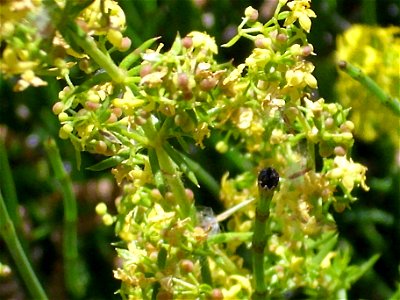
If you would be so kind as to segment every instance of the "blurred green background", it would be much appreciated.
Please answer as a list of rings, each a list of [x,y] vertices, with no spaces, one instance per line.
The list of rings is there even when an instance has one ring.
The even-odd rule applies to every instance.
[[[56,138],[66,167],[73,180],[79,207],[79,250],[83,259],[83,266],[87,272],[83,276],[88,279],[86,299],[120,299],[114,293],[119,287],[119,282],[113,279],[112,269],[117,262],[115,252],[111,243],[116,241],[112,227],[104,227],[94,211],[97,202],[104,201],[111,207],[119,191],[108,171],[101,173],[88,171],[84,169],[102,159],[96,155],[82,154],[82,166],[78,171],[74,150],[71,143],[58,139],[59,122],[50,110],[65,83],[50,79],[47,88],[30,88],[21,93],[14,93],[11,88],[15,82],[0,77],[0,137],[4,139],[20,204],[20,211],[23,217],[24,242],[36,271],[51,299],[68,299],[64,288],[62,274],[62,228],[63,210],[61,194],[53,175],[43,148],[43,142],[50,136]],[[360,263],[377,253],[382,254],[374,268],[353,286],[349,295],[349,299],[388,299],[396,289],[399,281],[400,245],[400,177],[399,168],[400,162],[399,145],[390,144],[389,140],[383,137],[372,143],[367,144],[357,140],[353,152],[353,159],[368,166],[368,183],[371,189],[368,193],[358,193],[359,200],[348,210],[341,214],[335,214],[342,242],[351,244],[353,249],[353,263]],[[240,22],[245,8],[250,5],[260,10],[260,20],[267,20],[275,1],[263,0],[120,0],[120,4],[126,15],[128,27],[126,35],[131,37],[134,48],[150,37],[161,36],[160,40],[168,50],[178,31],[182,37],[193,30],[204,31],[215,37],[218,45],[228,41],[235,33],[236,27]],[[318,55],[312,59],[316,67],[315,73],[319,84],[319,94],[329,102],[336,102],[335,83],[337,75],[334,57],[336,37],[353,23],[376,24],[381,26],[400,25],[400,4],[398,0],[364,1],[314,0],[311,6],[318,16],[314,21],[309,39]],[[0,299],[28,299],[27,294],[17,273],[13,272],[11,276],[0,279]],[[231,60],[237,65],[250,53],[252,45],[246,41],[241,41],[231,48],[220,48],[219,62]],[[203,165],[210,166],[209,171],[219,177],[221,169],[229,169],[229,165],[214,171],[209,159],[216,154],[212,150],[206,155],[198,155]],[[3,241],[0,241],[0,262],[9,264],[14,269],[13,263]]]

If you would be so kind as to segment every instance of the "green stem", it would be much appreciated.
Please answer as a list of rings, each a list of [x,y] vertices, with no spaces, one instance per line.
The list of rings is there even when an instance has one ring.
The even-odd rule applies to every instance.
[[[259,200],[256,209],[256,213],[254,225],[254,232],[252,241],[253,257],[253,270],[255,285],[255,291],[252,296],[252,299],[266,299],[267,295],[267,286],[265,280],[265,248],[269,234],[267,231],[267,223],[270,213],[270,205],[274,192],[279,180],[279,176],[274,169],[269,168],[261,171],[258,178],[259,194],[260,199]]]
[[[4,192],[4,196],[7,200],[7,207],[10,217],[18,232],[21,232],[22,221],[20,216],[18,212],[18,202],[16,190],[9,163],[3,137],[0,137],[0,187]]]
[[[400,116],[400,101],[397,99],[390,96],[384,91],[382,89],[377,83],[368,76],[362,72],[362,70],[345,61],[340,61],[338,64],[340,70],[345,72],[354,79],[358,81],[373,93],[381,103],[387,107],[394,113],[398,116]]]
[[[53,21],[57,26],[57,28],[63,37],[71,47],[73,49],[79,52],[79,47],[83,49],[85,53],[91,57],[99,66],[105,70],[115,83],[124,83],[126,76],[125,71],[118,67],[107,53],[101,51],[93,38],[87,34],[79,27],[75,21],[76,13],[71,11],[71,7],[73,7],[73,1],[67,2],[62,10],[55,0],[44,0],[44,4],[50,13]]]
[[[164,144],[168,143],[163,136],[158,133],[152,122],[150,117],[142,127],[149,141],[152,141],[152,145],[156,153],[156,154],[160,169],[170,191],[171,191],[178,206],[178,210],[182,217],[186,218],[192,214],[192,208],[193,206],[190,202],[187,195],[180,175],[177,170],[176,166],[164,148]]]
[[[116,65],[109,55],[105,54],[98,48],[96,43],[93,38],[87,35],[75,24],[72,26],[68,27],[70,37],[74,40],[74,42],[80,46],[98,65],[104,69],[114,82],[118,83],[122,83],[126,80],[126,75],[124,71]]]
[[[0,233],[6,244],[24,281],[33,299],[48,299],[42,287],[31,266],[18,238],[13,224],[11,219],[7,211],[6,206],[0,190]]]
[[[77,233],[77,205],[75,196],[73,192],[73,188],[71,180],[68,174],[65,170],[63,164],[57,145],[54,139],[49,139],[45,144],[45,148],[47,153],[56,178],[59,182],[63,197],[64,211],[64,225],[63,244],[64,266],[65,282],[67,289],[71,294],[76,295],[80,294],[81,287],[78,269],[78,256]]]
[[[234,241],[239,241],[243,242],[248,241],[252,238],[253,234],[253,232],[224,232],[226,233],[221,233],[209,236],[207,240],[209,245],[215,244],[228,243]]]
[[[201,270],[201,275],[203,283],[207,284],[210,286],[214,285],[213,284],[213,282],[210,268],[208,259],[208,255],[201,255],[199,259],[200,263]],[[204,248],[205,251],[208,251],[208,247],[207,243],[205,243]]]
[[[172,160],[164,149],[161,145],[157,145],[155,148],[156,153],[162,173],[167,182],[169,189],[172,193],[179,207],[180,212],[183,217],[189,217],[191,210],[191,205],[186,193],[185,188],[181,180],[181,178]]]

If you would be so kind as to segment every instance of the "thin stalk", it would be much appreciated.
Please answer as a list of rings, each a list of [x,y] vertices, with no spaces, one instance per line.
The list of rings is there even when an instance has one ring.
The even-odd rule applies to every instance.
[[[34,272],[24,251],[19,240],[13,223],[7,211],[6,206],[0,190],[0,234],[4,240],[9,251],[12,256],[19,271],[33,299],[44,300],[48,299],[44,291],[44,290]]]
[[[9,215],[12,221],[18,232],[21,232],[22,221],[20,216],[18,212],[18,202],[16,190],[10,167],[6,150],[4,143],[3,137],[0,136],[0,186],[4,193],[4,196],[7,201],[7,207]]]
[[[57,28],[64,38],[70,45],[73,49],[79,47],[83,49],[85,53],[91,57],[99,66],[105,70],[114,82],[119,83],[124,83],[126,76],[125,71],[118,67],[114,62],[107,52],[105,53],[100,50],[94,39],[90,36],[74,22],[74,16],[76,16],[75,12],[71,12],[67,7],[72,8],[74,4],[67,2],[62,10],[55,0],[44,0],[44,4],[50,14],[52,21],[56,23]]]
[[[253,234],[252,232],[224,232],[226,233],[221,233],[209,236],[207,240],[207,241],[209,245],[216,244],[228,243],[234,241],[239,241],[243,242],[248,241],[252,238]]]
[[[212,276],[209,264],[208,255],[201,255],[199,259],[200,263],[201,271],[201,275],[203,283],[207,284],[211,286],[213,285],[213,283]],[[205,252],[209,250],[207,243],[205,243],[204,248]]]
[[[70,29],[70,35],[73,39],[75,43],[79,45],[98,65],[104,69],[114,82],[118,83],[122,83],[126,80],[126,75],[124,71],[116,65],[109,55],[104,53],[98,48],[96,43],[93,38],[87,35],[75,24],[73,29],[67,28]]]
[[[71,180],[68,174],[65,170],[63,164],[57,145],[54,139],[49,139],[45,144],[45,148],[50,161],[50,163],[56,178],[59,182],[63,197],[64,213],[64,222],[63,245],[64,267],[65,282],[67,289],[71,294],[76,295],[80,294],[81,287],[78,264],[77,226],[77,206],[76,199],[74,194]]]
[[[258,178],[259,196],[259,200],[257,204],[254,226],[254,232],[252,241],[253,259],[253,272],[255,284],[255,290],[252,296],[252,299],[267,299],[267,286],[265,280],[265,248],[269,234],[267,231],[267,223],[270,213],[270,204],[273,197],[274,191],[279,181],[279,175],[273,168],[268,168],[262,170],[259,174]]]
[[[168,155],[162,145],[157,145],[155,148],[156,153],[162,173],[168,184],[168,188],[172,193],[179,207],[180,212],[183,217],[188,217],[191,212],[191,205],[186,193],[184,186],[181,179],[180,175],[177,171],[175,166],[172,160]]]
[[[389,95],[384,91],[382,89],[375,81],[368,76],[362,72],[362,70],[345,61],[340,61],[338,64],[340,70],[345,72],[354,79],[358,81],[377,97],[380,103],[387,107],[394,113],[398,116],[400,116],[400,102],[398,99],[394,98]]]
[[[168,143],[163,136],[160,136],[159,132],[157,132],[150,117],[142,127],[149,141],[152,141],[151,145],[155,150],[160,169],[169,189],[173,195],[177,205],[179,206],[178,210],[182,217],[187,217],[191,215],[193,206],[190,202],[187,195],[180,175],[177,170],[176,166],[173,161],[164,148],[164,144]]]

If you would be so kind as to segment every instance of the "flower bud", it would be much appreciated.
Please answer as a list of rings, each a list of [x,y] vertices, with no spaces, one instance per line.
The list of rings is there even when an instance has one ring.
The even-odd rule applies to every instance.
[[[63,113],[64,108],[64,104],[61,102],[57,102],[53,105],[52,110],[55,115],[59,115],[62,111]]]
[[[98,102],[87,101],[85,104],[85,108],[90,111],[93,111],[97,109],[100,105]]]
[[[257,10],[250,6],[245,9],[245,15],[249,20],[249,21],[253,22],[257,21],[258,17],[258,15],[259,15]]]
[[[259,36],[258,36],[254,42],[256,47],[259,48],[263,49],[267,49],[271,47],[272,42],[270,38],[265,37],[261,35]]]
[[[354,129],[354,123],[351,121],[348,120],[346,121],[340,126],[340,130],[343,132],[352,132]]]
[[[107,207],[105,203],[103,202],[99,203],[98,203],[95,208],[96,213],[101,216],[107,213]]]
[[[142,78],[151,73],[152,69],[152,66],[150,64],[146,64],[142,66],[140,70],[140,77]]]
[[[178,78],[177,82],[179,87],[182,89],[186,89],[188,86],[189,81],[188,77],[186,73],[180,73],[179,75],[178,73]]]
[[[185,193],[187,197],[190,202],[193,202],[194,196],[194,194],[192,190],[187,188],[186,190],[185,188]]]
[[[282,33],[278,33],[280,34],[277,34],[276,39],[279,43],[284,43],[286,42],[288,38],[287,34]]]
[[[325,121],[325,127],[328,129],[333,128],[333,127],[335,123],[334,119],[332,117],[328,117]]]
[[[199,85],[201,90],[205,91],[209,91],[215,87],[217,83],[217,80],[215,78],[211,77],[212,78],[206,78],[202,80],[201,81]]]
[[[68,138],[70,133],[73,131],[73,127],[70,124],[66,124],[62,126],[59,131],[59,135],[61,139],[66,139]]]
[[[308,56],[313,53],[313,46],[310,44],[307,45],[303,47],[302,46],[301,52],[302,50],[302,54],[304,57]]]
[[[109,226],[113,224],[114,220],[112,216],[109,214],[107,213],[102,216],[102,220],[104,224],[104,225]]]
[[[128,37],[123,37],[121,43],[119,47],[118,46],[119,51],[124,52],[128,50],[131,46],[132,42],[130,38]]]
[[[340,146],[336,146],[334,149],[334,152],[336,156],[345,156],[346,154],[346,149],[344,147]]]
[[[162,198],[161,192],[157,189],[152,189],[151,192],[152,199],[153,198],[156,200],[161,200]]]
[[[227,152],[229,149],[228,144],[224,141],[218,141],[215,147],[215,148],[218,152],[222,154]]]
[[[67,121],[69,117],[65,112],[61,112],[58,116],[59,121],[62,122]]]
[[[122,43],[123,36],[121,32],[114,29],[110,29],[107,34],[107,38],[110,43],[114,46],[118,48],[120,48],[120,47]]]
[[[224,299],[224,297],[222,291],[219,289],[216,288],[212,290],[211,297],[210,299],[213,300],[220,300]]]
[[[106,153],[107,149],[108,148],[106,143],[103,141],[99,141],[96,143],[95,150],[96,152],[100,154],[102,154]]]
[[[192,261],[187,259],[185,259],[180,262],[180,266],[181,270],[187,273],[189,273],[193,271],[194,267],[194,265]]]
[[[187,36],[182,39],[182,43],[183,47],[187,48],[187,49],[192,47],[193,45],[193,39],[190,37]]]
[[[106,122],[108,123],[112,123],[111,124],[116,122],[118,121],[118,117],[113,113],[112,112]]]

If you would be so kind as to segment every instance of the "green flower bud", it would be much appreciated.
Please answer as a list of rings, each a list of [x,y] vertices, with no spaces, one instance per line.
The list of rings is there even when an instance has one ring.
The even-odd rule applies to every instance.
[[[118,48],[120,48],[122,42],[123,36],[121,32],[114,29],[112,29],[108,31],[107,36],[108,41],[114,46]]]
[[[98,203],[95,208],[96,213],[101,216],[105,215],[107,212],[107,207],[105,203],[103,202],[99,203]]]
[[[215,148],[218,152],[222,154],[227,152],[229,149],[229,148],[228,144],[224,141],[218,141],[215,147]]]
[[[107,213],[103,215],[102,218],[103,223],[107,226],[109,226],[113,224],[114,220],[112,216],[109,214]]]

